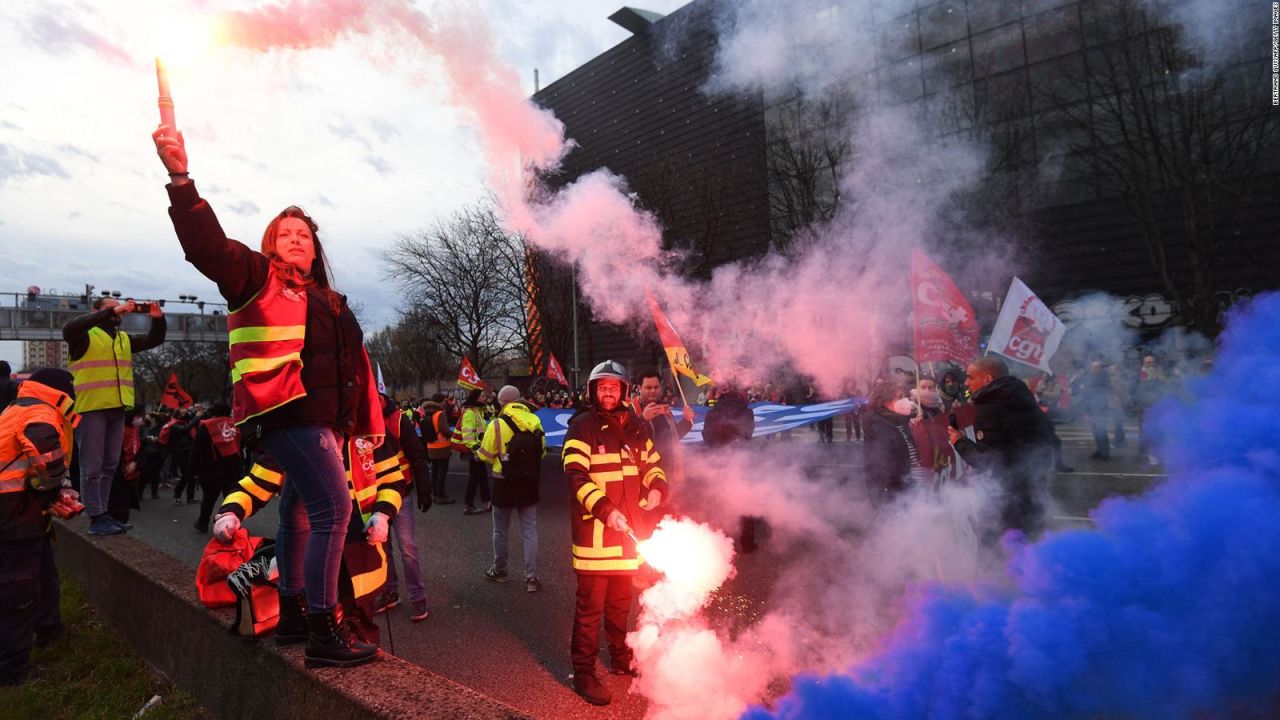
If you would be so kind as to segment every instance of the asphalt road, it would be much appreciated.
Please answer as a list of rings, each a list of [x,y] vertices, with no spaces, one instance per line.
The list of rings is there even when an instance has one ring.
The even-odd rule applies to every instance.
[[[587,706],[573,693],[570,684],[569,639],[572,621],[575,581],[568,559],[568,500],[556,456],[546,462],[539,516],[539,561],[543,592],[528,594],[521,579],[522,557],[517,520],[511,525],[511,582],[499,585],[485,579],[482,572],[491,564],[491,521],[487,515],[464,516],[461,500],[466,475],[464,463],[453,461],[448,490],[459,503],[435,507],[425,514],[415,511],[416,529],[431,617],[421,623],[409,622],[407,592],[401,587],[402,605],[390,612],[392,642],[397,655],[540,718],[641,718],[647,704],[640,696],[628,693],[629,678],[602,675],[616,696],[613,705],[602,709]],[[1060,427],[1066,461],[1076,471],[1057,475],[1050,489],[1057,505],[1050,523],[1056,527],[1088,525],[1087,512],[1108,496],[1139,494],[1161,478],[1158,470],[1149,469],[1134,447],[1114,451],[1111,461],[1089,459],[1094,447],[1087,427],[1071,425]],[[133,513],[133,535],[190,564],[194,568],[209,537],[192,528],[199,506],[175,506],[169,495],[157,500],[143,500],[143,511]],[[725,594],[748,606],[765,603],[779,558],[770,555],[767,543],[762,552],[738,557],[738,574]],[[837,438],[824,471],[855,473],[861,462],[861,445],[844,441],[842,427],[837,422]],[[245,524],[252,534],[274,536],[276,516],[274,504]],[[791,443],[814,444],[817,435],[807,430],[797,430]],[[1136,427],[1129,427],[1129,437],[1136,441]],[[717,608],[718,613],[738,612],[733,608]]]

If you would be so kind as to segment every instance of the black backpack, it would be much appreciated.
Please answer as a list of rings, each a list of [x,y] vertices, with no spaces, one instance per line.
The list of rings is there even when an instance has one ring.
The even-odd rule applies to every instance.
[[[512,430],[512,437],[500,449],[502,453],[502,476],[495,475],[492,488],[492,504],[501,508],[525,507],[539,502],[543,432],[539,429],[532,431],[522,431],[506,416],[500,416],[500,420],[506,423]]]
[[[512,438],[505,444],[502,462],[502,476],[521,485],[528,483],[536,487],[540,479],[543,450],[542,443],[543,433],[541,429],[529,431],[519,429],[506,415],[499,417],[512,431]]]

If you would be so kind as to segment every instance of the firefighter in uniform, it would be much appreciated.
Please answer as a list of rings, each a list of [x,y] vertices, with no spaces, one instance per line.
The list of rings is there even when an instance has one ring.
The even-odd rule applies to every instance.
[[[407,481],[401,470],[402,456],[395,437],[389,437],[376,448],[363,438],[350,438],[344,449],[348,488],[353,505],[342,554],[339,596],[346,615],[338,620],[365,642],[352,640],[350,658],[334,657],[333,648],[312,647],[318,643],[315,634],[308,635],[308,611],[304,593],[281,597],[279,621],[275,631],[277,644],[286,645],[308,641],[305,657],[307,667],[326,665],[344,667],[359,664],[371,644],[376,650],[377,636],[372,617],[387,578],[387,555],[384,547],[390,525],[400,510],[407,491]],[[214,521],[214,536],[229,543],[243,520],[259,511],[282,490],[285,477],[268,455],[259,456],[248,474],[239,481],[238,488],[227,496]],[[294,582],[302,583],[301,572]],[[279,565],[280,573],[286,572],[286,567]]]
[[[594,368],[588,379],[589,408],[575,417],[568,427],[563,452],[563,466],[571,497],[572,561],[578,583],[571,649],[575,691],[592,705],[607,705],[612,695],[596,675],[595,665],[599,649],[599,626],[603,617],[613,674],[634,675],[631,650],[625,644],[626,628],[634,593],[632,579],[643,563],[629,534],[641,511],[657,509],[668,489],[647,425],[623,404],[629,385],[623,366],[609,359]]]
[[[71,373],[57,369],[41,369],[20,385],[17,397],[0,416],[0,685],[17,684],[24,679],[32,643],[52,640],[63,632],[59,608],[59,577],[53,560],[51,514],[66,518],[79,512],[78,495],[70,487],[68,471],[73,445],[73,429],[80,418],[74,411],[75,393]]]

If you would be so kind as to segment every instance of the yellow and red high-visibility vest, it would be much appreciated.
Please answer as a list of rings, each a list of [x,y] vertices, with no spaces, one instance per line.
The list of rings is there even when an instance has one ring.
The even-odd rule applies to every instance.
[[[84,355],[70,365],[76,392],[75,411],[79,413],[116,408],[131,409],[134,405],[134,384],[129,335],[122,331],[117,332],[114,338],[103,329],[95,326],[88,331],[89,346]]]
[[[272,266],[265,284],[249,302],[227,315],[233,384],[232,417],[237,425],[307,395],[301,376],[302,367],[301,354],[304,345],[307,311],[307,293],[305,288],[292,288],[285,284]]]

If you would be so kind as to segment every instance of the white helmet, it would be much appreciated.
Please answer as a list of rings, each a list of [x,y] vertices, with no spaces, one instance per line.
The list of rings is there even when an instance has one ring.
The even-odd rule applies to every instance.
[[[630,385],[625,368],[618,362],[611,360],[607,360],[594,367],[588,378],[588,394],[589,402],[595,403],[596,395],[596,382],[602,379],[617,379],[621,384],[621,395],[624,401],[628,394]]]

